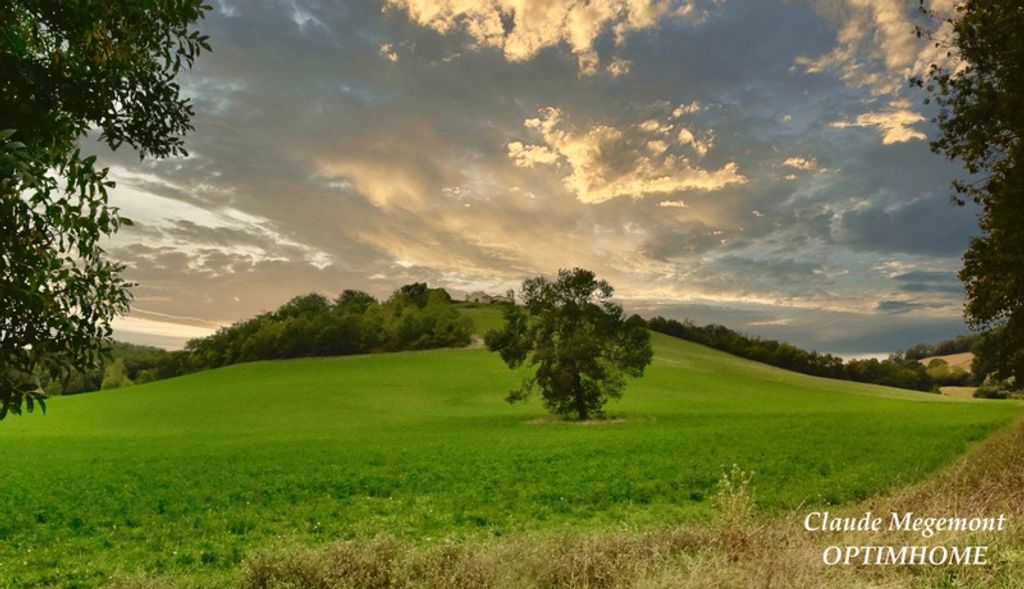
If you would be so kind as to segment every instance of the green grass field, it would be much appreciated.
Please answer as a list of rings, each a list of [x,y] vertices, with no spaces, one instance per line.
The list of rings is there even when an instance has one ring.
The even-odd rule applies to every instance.
[[[763,510],[855,501],[923,478],[1019,413],[1017,403],[970,401],[804,376],[739,359],[683,341],[655,335],[655,361],[644,378],[630,383],[623,400],[608,407],[620,419],[597,425],[562,423],[546,418],[539,402],[509,407],[502,398],[518,378],[487,350],[473,349],[269,362],[239,365],[136,387],[51,400],[48,414],[6,419],[0,426],[0,450],[4,469],[0,499],[0,585],[7,587],[93,587],[117,572],[144,571],[206,585],[230,582],[245,556],[260,547],[291,540],[312,544],[385,533],[415,539],[536,532],[564,527],[643,525],[707,518],[717,479],[732,463],[753,471],[757,500]],[[498,324],[497,309],[470,309],[478,324]]]
[[[498,329],[503,325],[504,321],[501,305],[477,304],[467,303],[465,304],[460,304],[458,308],[462,314],[472,319],[477,334],[482,335],[492,329]]]

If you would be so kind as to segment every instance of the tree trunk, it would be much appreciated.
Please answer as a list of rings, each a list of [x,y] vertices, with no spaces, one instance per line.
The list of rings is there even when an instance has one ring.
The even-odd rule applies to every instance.
[[[574,376],[574,383],[573,392],[577,411],[580,421],[585,421],[588,416],[587,409],[583,395],[583,389],[579,372],[576,372]]]

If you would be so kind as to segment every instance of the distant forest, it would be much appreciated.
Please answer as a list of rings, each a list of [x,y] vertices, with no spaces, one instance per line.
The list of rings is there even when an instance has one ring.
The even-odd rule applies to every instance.
[[[308,294],[294,298],[273,312],[264,313],[222,329],[209,336],[190,340],[180,352],[116,342],[109,357],[101,366],[90,370],[74,372],[62,382],[48,382],[44,388],[47,394],[71,394],[143,383],[243,362],[322,356],[330,356],[467,346],[472,338],[472,321],[458,312],[446,291],[440,288],[430,289],[424,282],[402,286],[383,302],[362,291],[346,290],[333,301],[319,294]]]
[[[65,380],[45,383],[47,395],[72,394],[144,383],[209,369],[245,362],[319,356],[330,356],[467,346],[472,338],[473,322],[458,311],[447,291],[416,282],[397,289],[387,300],[381,301],[362,291],[346,290],[333,300],[317,293],[298,296],[274,311],[261,314],[222,329],[209,336],[188,341],[183,350],[175,351],[115,342],[107,359],[99,367],[71,373]],[[711,347],[734,355],[805,374],[932,392],[939,386],[979,385],[987,371],[977,369],[984,366],[977,359],[972,373],[937,362],[925,367],[919,360],[932,356],[974,351],[984,347],[984,335],[961,336],[935,344],[917,344],[884,360],[869,359],[844,361],[838,356],[803,350],[788,343],[745,335],[721,325],[698,326],[692,322],[656,317],[647,321],[651,330]]]
[[[924,343],[920,343],[910,347],[902,354],[906,359],[920,360],[934,356],[942,356],[970,352],[974,351],[982,340],[985,334],[977,333],[978,334],[961,335],[934,345]]]
[[[805,374],[925,391],[932,391],[941,386],[978,385],[985,374],[975,375],[961,369],[950,369],[941,360],[927,367],[919,361],[930,356],[971,351],[980,339],[978,335],[962,336],[935,345],[921,344],[913,346],[906,352],[896,352],[884,360],[861,359],[845,362],[838,356],[803,350],[788,343],[744,335],[721,325],[699,326],[688,320],[680,321],[658,317],[648,320],[648,325],[651,330],[711,347],[734,355]]]

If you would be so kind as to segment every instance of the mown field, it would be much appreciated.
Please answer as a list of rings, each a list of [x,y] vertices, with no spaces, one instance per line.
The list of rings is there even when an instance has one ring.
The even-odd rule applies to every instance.
[[[256,549],[289,541],[313,545],[386,533],[414,541],[445,536],[470,537],[705,520],[712,511],[710,499],[721,474],[734,464],[753,472],[758,507],[764,512],[861,500],[923,478],[1017,415],[1020,404],[966,400],[809,377],[746,361],[682,341],[655,334],[655,360],[646,377],[630,384],[623,400],[608,407],[614,419],[600,424],[561,423],[546,417],[539,402],[510,407],[502,399],[519,378],[484,348],[270,362],[239,365],[121,390],[54,399],[47,414],[5,420],[0,426],[0,449],[4,471],[0,491],[0,587],[94,587],[118,573],[142,571],[203,586],[235,583],[240,563]],[[496,309],[470,309],[478,324],[497,324]]]

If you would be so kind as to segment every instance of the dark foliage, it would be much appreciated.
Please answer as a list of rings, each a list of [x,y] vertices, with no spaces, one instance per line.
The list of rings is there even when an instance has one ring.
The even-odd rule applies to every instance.
[[[109,388],[116,382],[118,387],[130,384],[140,384],[158,379],[162,368],[172,362],[175,353],[158,348],[114,341],[109,349],[108,353],[101,363],[82,370],[71,370],[57,379],[44,375],[40,376],[47,395],[69,395]],[[108,386],[103,386],[106,380]]]
[[[48,388],[53,393],[69,394],[153,381],[207,369],[253,361],[465,346],[470,343],[472,330],[471,320],[461,315],[450,303],[450,296],[442,289],[431,289],[422,283],[401,287],[383,304],[363,291],[345,290],[334,302],[319,294],[297,296],[273,312],[265,313],[222,329],[210,336],[189,341],[183,351],[169,352],[149,347],[118,343],[113,346],[110,358],[101,366],[84,371],[75,371],[61,380],[53,380]]]
[[[447,293],[442,289],[429,289],[424,283],[402,286],[385,302],[381,303],[366,293],[347,290],[333,302],[316,293],[294,298],[274,312],[262,314],[219,331],[211,336],[190,341],[185,348],[184,370],[189,372],[249,361],[439,348],[465,346],[471,341],[472,322],[450,305]]]
[[[564,417],[575,416],[581,420],[603,413],[603,408],[608,399],[621,397],[627,376],[640,377],[653,355],[644,321],[637,315],[626,318],[621,307],[611,301],[613,287],[587,270],[577,268],[570,270],[561,270],[555,283],[540,276],[523,282],[523,307],[508,305],[505,312],[505,324],[502,329],[488,331],[485,340],[490,350],[498,352],[511,369],[525,363],[536,368],[518,389],[511,391],[506,400],[513,402],[524,400],[538,387],[546,407],[552,412]]]
[[[915,344],[902,353],[905,358],[913,360],[919,360],[933,356],[941,356],[962,353],[971,352],[982,337],[982,334],[971,334],[957,336],[948,340],[944,340],[935,345],[924,343]]]
[[[140,2],[101,0],[7,0],[0,8],[0,252],[0,417],[42,404],[44,379],[63,380],[73,368],[94,365],[110,337],[110,320],[129,306],[129,285],[119,276],[124,267],[108,259],[100,243],[126,222],[108,202],[107,192],[112,186],[105,169],[96,169],[94,156],[83,157],[78,148],[79,140],[94,129],[111,149],[126,143],[141,156],[162,157],[185,154],[182,136],[191,129],[192,108],[173,79],[181,70],[190,67],[201,51],[210,50],[206,37],[190,29],[206,10],[199,0]]]
[[[970,179],[954,181],[954,201],[962,205],[968,198],[980,206],[979,224],[982,234],[971,240],[959,275],[966,288],[965,316],[972,327],[989,330],[987,349],[995,351],[989,359],[991,375],[1024,386],[1024,224],[1024,91],[1024,8],[1019,0],[971,0],[958,4],[955,14],[949,21],[954,32],[949,49],[954,61],[949,68],[934,64],[926,78],[914,80],[915,85],[926,87],[939,110],[935,120],[942,133],[931,145],[933,150],[962,163]]]

